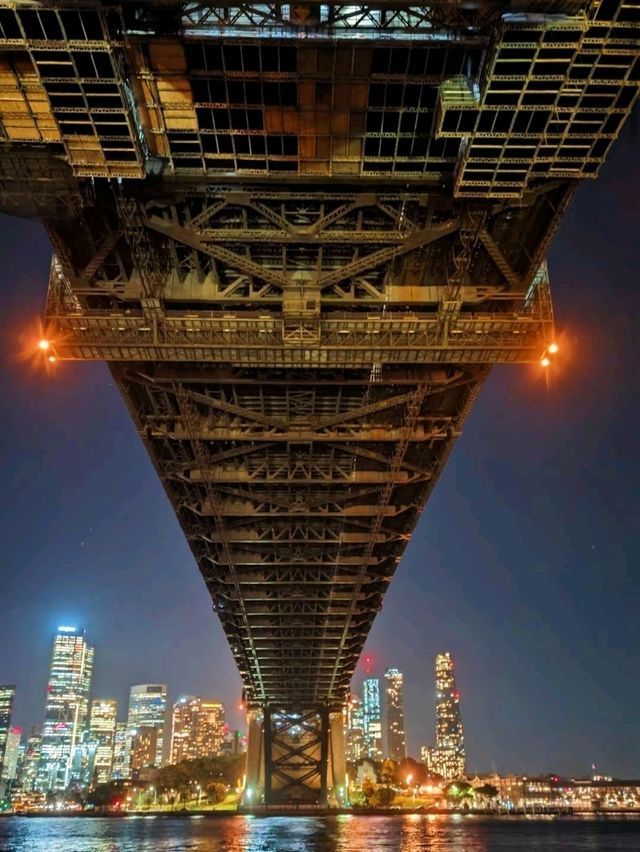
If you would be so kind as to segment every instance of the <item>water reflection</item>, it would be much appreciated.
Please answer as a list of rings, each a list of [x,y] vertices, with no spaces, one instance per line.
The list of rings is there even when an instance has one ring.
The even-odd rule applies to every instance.
[[[609,852],[613,849],[623,852],[637,852],[640,848],[640,820],[550,819],[531,820],[512,818],[495,819],[423,815],[380,817],[344,815],[333,817],[258,817],[234,816],[215,818],[146,817],[122,819],[42,818],[0,818],[0,852],[387,852],[540,852]]]

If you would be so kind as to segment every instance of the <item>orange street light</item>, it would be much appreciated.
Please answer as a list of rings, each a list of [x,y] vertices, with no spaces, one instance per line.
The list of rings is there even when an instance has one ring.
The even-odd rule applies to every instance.
[[[49,343],[51,342],[46,339],[41,339],[38,343],[38,347],[41,351],[45,352],[45,351],[49,350],[51,344]]]
[[[559,347],[557,343],[553,343],[549,344],[548,348],[548,352],[551,354],[555,354],[559,351]]]

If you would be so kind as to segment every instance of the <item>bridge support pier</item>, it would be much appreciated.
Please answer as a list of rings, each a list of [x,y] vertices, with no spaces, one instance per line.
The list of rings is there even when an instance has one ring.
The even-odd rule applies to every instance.
[[[262,713],[255,711],[250,711],[247,717],[248,730],[247,741],[247,754],[246,777],[241,803],[242,807],[249,808],[261,802],[264,794],[264,758],[263,735],[263,720]]]
[[[348,802],[348,793],[346,783],[346,758],[343,714],[341,710],[332,710],[329,715],[329,766],[330,770],[329,795],[328,803],[332,807],[343,807]]]
[[[314,807],[321,808],[342,806],[346,799],[346,768],[342,711],[323,706],[290,709],[279,705],[266,705],[259,711],[249,713],[246,784],[242,799],[242,808],[249,809],[255,807]]]

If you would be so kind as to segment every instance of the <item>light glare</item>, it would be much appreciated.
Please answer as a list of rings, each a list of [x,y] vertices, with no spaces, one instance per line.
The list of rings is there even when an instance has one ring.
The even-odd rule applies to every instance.
[[[47,351],[50,347],[50,343],[49,341],[45,339],[41,339],[38,344],[38,348],[43,351]]]

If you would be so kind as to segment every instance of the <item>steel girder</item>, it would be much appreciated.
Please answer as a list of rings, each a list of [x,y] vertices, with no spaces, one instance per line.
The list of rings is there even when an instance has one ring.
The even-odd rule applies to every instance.
[[[114,364],[112,370],[182,524],[230,642],[250,703],[280,702],[284,706],[340,705],[345,696],[350,678],[370,626],[423,505],[434,484],[488,368],[476,366],[414,369],[399,389],[383,369],[372,383],[370,371],[321,372],[307,392],[297,384],[297,371],[271,372],[268,383],[243,383],[244,370],[227,371],[225,381],[216,381],[216,369],[206,366]]]

